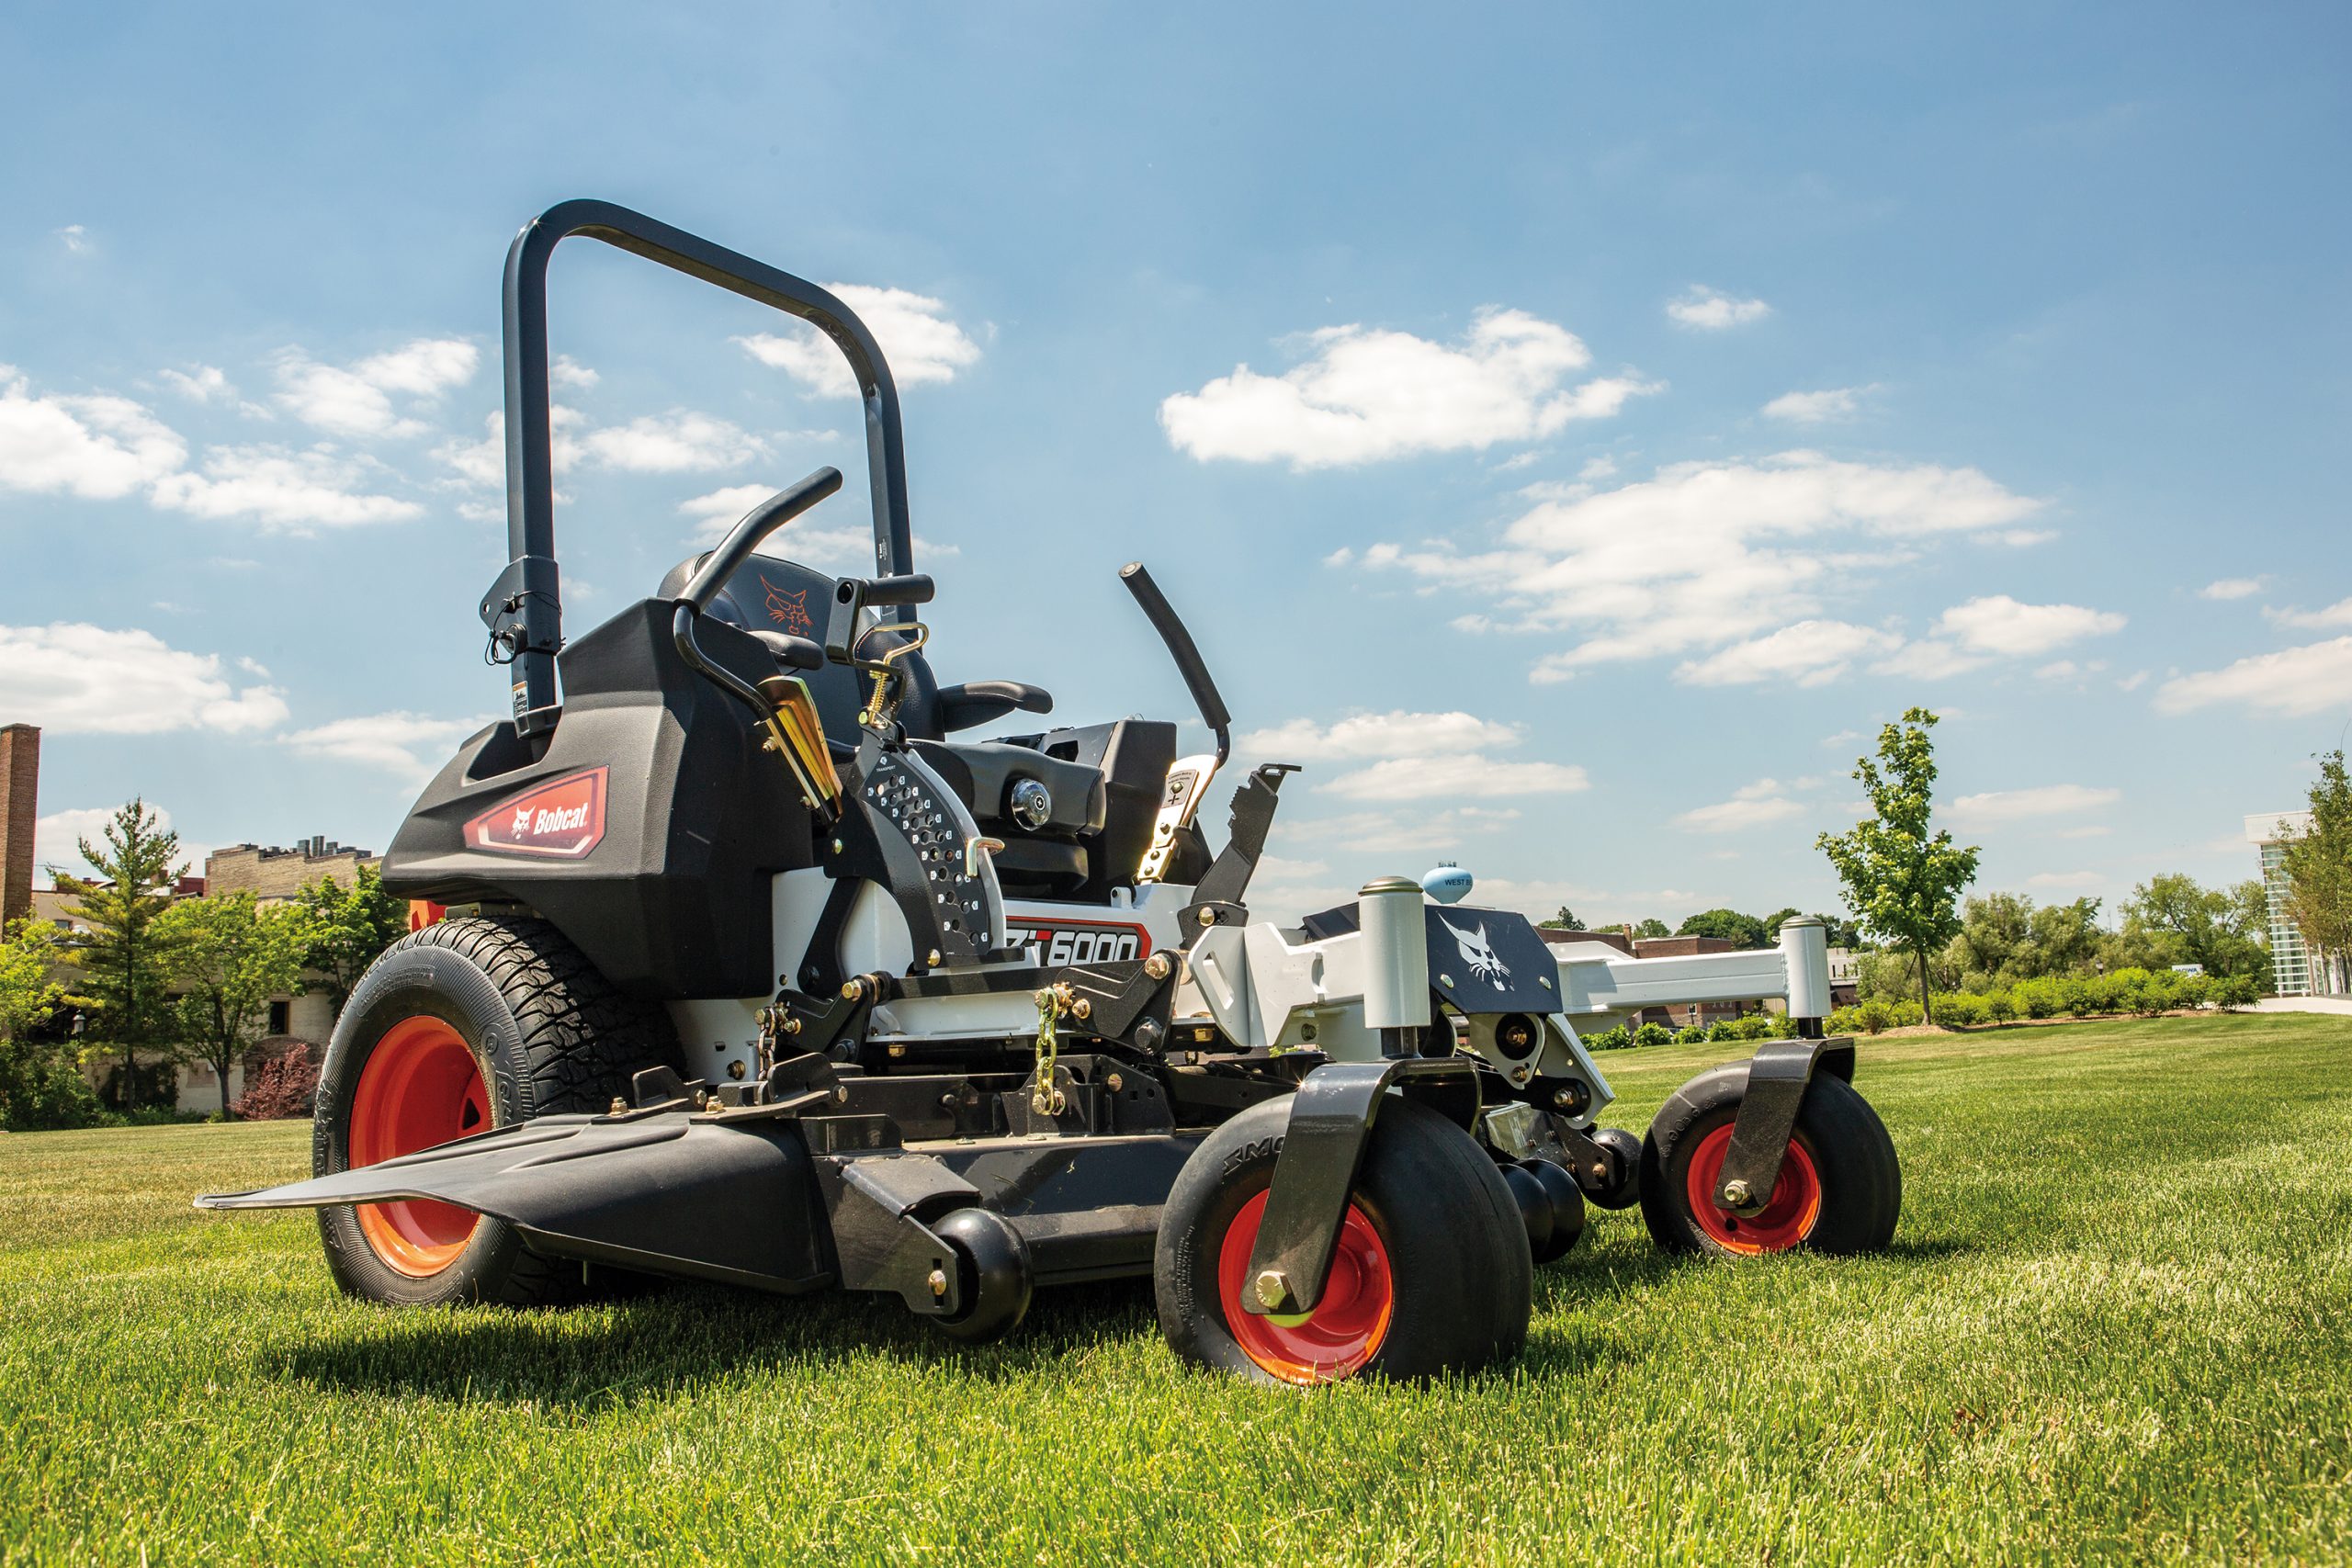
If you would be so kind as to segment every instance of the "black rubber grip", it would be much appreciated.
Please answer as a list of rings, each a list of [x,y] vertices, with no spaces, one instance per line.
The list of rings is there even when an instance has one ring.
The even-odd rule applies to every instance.
[[[1217,736],[1220,761],[1227,751],[1230,716],[1189,632],[1140,561],[1122,567],[1119,576],[1162,638],[1185,682],[1201,717]]]
[[[862,587],[862,603],[868,606],[920,605],[932,601],[935,589],[933,578],[926,574],[909,574],[864,581]]]
[[[730,576],[769,535],[841,488],[843,476],[829,465],[759,504],[732,528],[719,546],[709,554],[679,596],[679,602],[692,606],[697,614],[704,612]]]

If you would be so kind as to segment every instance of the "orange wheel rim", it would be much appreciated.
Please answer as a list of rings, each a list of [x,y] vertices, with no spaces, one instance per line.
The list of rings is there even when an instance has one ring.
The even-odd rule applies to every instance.
[[[1817,1220],[1823,1199],[1818,1170],[1806,1146],[1792,1138],[1783,1159],[1770,1201],[1758,1214],[1743,1217],[1717,1205],[1714,1196],[1733,1135],[1733,1124],[1726,1122],[1702,1136],[1687,1168],[1687,1192],[1690,1210],[1703,1234],[1725,1250],[1749,1257],[1793,1249],[1809,1236]]]
[[[362,1069],[353,1100],[348,1136],[349,1164],[356,1169],[484,1131],[492,1123],[487,1089],[471,1051],[451,1023],[436,1017],[418,1015],[398,1021],[380,1038]],[[481,1216],[469,1210],[439,1201],[413,1199],[356,1207],[361,1230],[380,1260],[403,1274],[427,1278],[454,1263],[472,1236]]]
[[[1252,1315],[1244,1307],[1244,1291],[1250,1287],[1250,1265],[1267,1199],[1262,1191],[1247,1201],[1228,1229],[1220,1250],[1217,1280],[1224,1315],[1238,1345],[1255,1365],[1282,1382],[1304,1385],[1333,1382],[1353,1375],[1371,1360],[1385,1339],[1395,1307],[1394,1280],[1385,1243],[1361,1208],[1351,1202],[1345,1216],[1325,1290],[1315,1310],[1302,1318]]]

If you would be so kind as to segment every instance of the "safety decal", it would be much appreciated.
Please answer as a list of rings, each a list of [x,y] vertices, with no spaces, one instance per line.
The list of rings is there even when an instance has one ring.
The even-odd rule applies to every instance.
[[[602,839],[605,827],[607,768],[600,767],[543,784],[469,820],[463,830],[468,847],[487,852],[577,859],[587,855]]]

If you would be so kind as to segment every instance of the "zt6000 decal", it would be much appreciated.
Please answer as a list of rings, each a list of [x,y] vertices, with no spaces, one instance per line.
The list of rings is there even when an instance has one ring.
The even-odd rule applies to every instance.
[[[1138,959],[1151,952],[1149,934],[1142,925],[1037,919],[1011,915],[1007,920],[1012,943],[1025,949],[1028,964],[1046,966]]]

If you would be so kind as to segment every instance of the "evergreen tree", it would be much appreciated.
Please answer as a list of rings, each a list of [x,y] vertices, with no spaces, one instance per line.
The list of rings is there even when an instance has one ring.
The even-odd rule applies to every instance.
[[[88,1036],[118,1054],[124,1109],[135,1109],[141,1054],[178,1058],[168,987],[174,963],[166,931],[161,938],[153,928],[171,900],[170,889],[181,872],[177,835],[163,828],[160,817],[136,797],[115,813],[103,832],[103,847],[80,839],[78,852],[97,874],[89,879],[54,873],[58,889],[74,899],[70,911],[84,927],[65,952],[67,962],[79,973],[78,998],[95,1008]]]
[[[1844,835],[1821,834],[1816,842],[1841,877],[1848,905],[1869,933],[1913,955],[1924,1017],[1932,1022],[1929,955],[1939,951],[1961,930],[1957,906],[1961,892],[1974,879],[1979,850],[1954,846],[1949,831],[1930,831],[1936,773],[1930,730],[1939,720],[1933,713],[1915,706],[1882,729],[1876,760],[1859,758],[1854,774],[1871,798],[1874,815]]]

